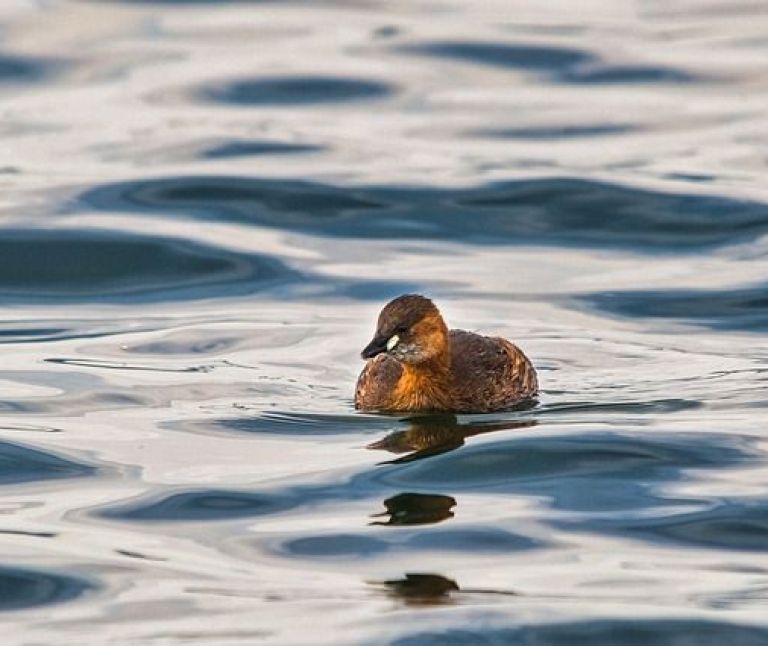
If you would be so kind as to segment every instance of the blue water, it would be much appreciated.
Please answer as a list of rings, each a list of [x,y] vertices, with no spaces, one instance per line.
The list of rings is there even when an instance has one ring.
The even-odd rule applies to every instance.
[[[520,644],[542,646],[747,646],[768,644],[768,432],[765,427],[768,385],[768,113],[768,7],[746,2],[594,2],[422,1],[9,0],[0,8],[1,206],[0,269],[0,615],[7,644]],[[535,361],[543,388],[538,406],[493,415],[389,416],[355,413],[352,390],[377,313],[385,301],[405,291],[431,295],[451,326],[512,338]]]

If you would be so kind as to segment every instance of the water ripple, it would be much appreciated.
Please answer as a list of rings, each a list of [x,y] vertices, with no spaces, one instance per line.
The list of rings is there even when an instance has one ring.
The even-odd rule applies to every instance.
[[[290,508],[295,502],[273,494],[266,494],[218,490],[193,490],[145,499],[100,511],[100,516],[130,521],[153,522],[177,522],[192,521],[196,522],[228,520],[274,513]]]
[[[490,495],[511,493],[548,499],[553,508],[579,512],[636,511],[665,507],[701,505],[700,501],[671,499],[656,492],[657,483],[678,481],[686,470],[722,468],[724,464],[736,465],[758,460],[762,457],[747,439],[694,433],[647,437],[606,433],[583,433],[574,435],[549,437],[524,436],[469,445],[456,452],[453,446],[413,459],[381,465],[379,469],[365,470],[337,482],[301,483],[258,491],[242,491],[223,489],[193,489],[158,493],[118,505],[93,510],[96,515],[136,522],[220,521],[274,514],[322,504],[336,506],[341,502],[375,499],[395,489],[406,493],[388,497],[383,503],[393,519],[400,515],[413,519],[435,515],[431,523],[447,518],[445,502],[462,503],[457,494],[480,491]],[[582,529],[599,529],[588,514],[583,514]],[[453,493],[445,497],[446,488]],[[430,498],[434,494],[445,498]]]
[[[318,152],[326,150],[324,146],[273,141],[231,140],[204,147],[199,152],[199,156],[203,159],[230,159],[250,156],[298,154]]]
[[[467,41],[445,41],[402,46],[399,51],[462,61],[491,66],[562,74],[574,66],[594,61],[595,56],[586,50],[548,45],[529,45],[505,43],[471,42]]]
[[[527,537],[518,535],[494,527],[465,527],[460,529],[438,529],[401,530],[395,535],[380,533],[372,535],[354,534],[329,534],[318,536],[304,536],[287,540],[280,544],[280,552],[292,557],[329,558],[363,558],[398,551],[414,552],[425,551],[466,551],[470,550],[474,553],[505,553],[534,549],[543,545]]]
[[[601,531],[619,532],[622,536],[639,537],[645,540],[671,542],[680,545],[697,546],[715,549],[760,552],[768,551],[768,508],[763,501],[743,501],[731,500],[696,512],[639,520],[627,520],[623,519],[596,521],[593,525]]]
[[[297,281],[300,276],[275,259],[264,255],[237,253],[185,240],[101,230],[65,230],[5,229],[0,240],[0,295],[7,301],[20,302],[62,300],[109,300],[142,301],[164,298],[192,298],[205,296],[207,290],[219,295],[226,292],[249,291],[289,280]]]
[[[642,436],[595,432],[559,437],[522,437],[511,440],[470,445],[459,451],[442,454],[427,460],[412,462],[379,472],[378,479],[382,482],[399,487],[450,486],[454,490],[470,490],[477,487],[500,488],[506,491],[520,491],[530,488],[548,488],[550,479],[564,497],[579,477],[592,484],[601,479],[619,479],[627,482],[649,482],[674,476],[683,468],[721,467],[723,462],[741,460],[758,455],[726,436],[712,436],[695,434],[666,436]],[[601,492],[597,488],[593,497],[585,496],[584,503],[600,505]]]
[[[491,183],[468,189],[397,187],[345,187],[306,181],[215,176],[189,176],[111,183],[88,189],[79,197],[84,204],[105,211],[135,211],[141,213],[253,224],[315,235],[349,238],[453,240],[467,244],[515,245],[526,244],[626,248],[648,252],[688,252],[751,240],[768,231],[768,205],[716,196],[667,193],[575,178],[553,178]]]
[[[486,646],[506,644],[534,644],[538,646],[574,646],[578,645],[633,646],[669,645],[722,646],[763,646],[768,640],[768,630],[762,627],[715,621],[692,619],[669,620],[628,618],[629,619],[597,620],[569,623],[555,623],[506,628],[468,629],[458,628],[435,632],[421,631],[393,640],[391,646]]]
[[[496,140],[501,139],[542,141],[581,138],[587,138],[627,134],[639,130],[638,126],[627,124],[600,124],[588,125],[533,126],[514,128],[476,130],[469,133],[473,136],[480,136]]]
[[[397,424],[396,420],[383,417],[355,415],[296,413],[275,411],[263,413],[257,416],[237,416],[222,418],[185,420],[166,424],[167,427],[196,433],[215,434],[223,431],[253,434],[273,434],[283,436],[311,436],[334,435],[346,433],[359,433],[361,429],[370,430],[387,429]]]
[[[219,176],[192,176],[188,177],[174,177],[107,184],[87,189],[80,197],[83,202],[96,208],[107,211],[128,209],[152,212],[178,213],[208,219],[257,224],[289,229],[294,228],[302,229],[312,224],[321,224],[353,214],[383,208],[385,204],[362,195],[360,191],[342,189],[334,186],[294,180],[274,180]]]
[[[92,466],[75,462],[44,451],[5,441],[0,441],[0,483],[5,485],[65,478],[74,478],[92,476],[97,473],[97,468]]]
[[[197,89],[195,93],[198,97],[215,103],[233,105],[274,106],[299,106],[375,99],[385,97],[393,93],[395,89],[388,84],[371,80],[328,76],[292,76],[281,77],[242,79],[225,83],[217,82]]]
[[[563,76],[562,80],[571,83],[596,84],[639,84],[662,83],[678,84],[695,82],[704,78],[683,70],[664,66],[644,65],[607,65],[603,64],[592,68],[575,69]]]
[[[44,571],[5,566],[0,566],[0,611],[13,611],[72,600],[95,588],[91,582],[71,576],[67,576]]]
[[[658,318],[673,319],[717,330],[737,330],[747,332],[768,332],[768,284],[756,286],[736,287],[725,289],[679,289],[614,292],[605,292],[584,296],[582,300],[604,311],[633,319],[646,318]]]
[[[537,45],[460,41],[443,41],[410,45],[398,48],[402,52],[460,61],[487,66],[537,72],[555,81],[564,83],[599,84],[689,83],[700,79],[693,73],[680,69],[658,65],[629,64],[621,65],[607,63],[591,52],[583,49],[546,45]]]
[[[43,80],[59,67],[60,63],[53,60],[5,53],[0,53],[0,83],[29,83]]]

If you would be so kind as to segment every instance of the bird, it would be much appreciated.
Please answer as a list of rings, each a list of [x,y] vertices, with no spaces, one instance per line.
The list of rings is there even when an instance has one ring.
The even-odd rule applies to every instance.
[[[533,364],[517,346],[503,338],[485,336],[458,329],[449,330],[439,310],[429,298],[418,294],[404,294],[390,301],[380,312],[374,337],[360,354],[367,362],[358,378],[355,391],[355,409],[376,412],[430,412],[481,413],[506,410],[535,402],[538,391],[538,378]]]

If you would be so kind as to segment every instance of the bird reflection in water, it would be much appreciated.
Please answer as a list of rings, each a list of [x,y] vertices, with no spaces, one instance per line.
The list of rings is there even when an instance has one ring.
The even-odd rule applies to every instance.
[[[461,447],[467,437],[495,431],[528,428],[536,425],[536,420],[500,420],[479,422],[459,423],[454,414],[417,417],[406,420],[409,425],[407,429],[393,432],[366,447],[373,450],[384,450],[394,454],[406,454],[384,463],[394,464],[404,463],[441,454]],[[384,588],[389,596],[414,606],[427,606],[455,603],[455,594],[473,593],[518,596],[514,591],[475,589],[462,589],[454,580],[437,574],[419,573],[406,573],[404,578],[371,583]],[[457,503],[453,497],[436,494],[401,493],[384,501],[386,511],[374,517],[390,516],[387,521],[377,521],[370,524],[378,525],[411,525],[437,523],[453,517],[453,508]]]
[[[401,493],[384,501],[386,512],[374,515],[374,518],[390,516],[388,520],[371,522],[370,525],[385,525],[394,526],[434,524],[454,517],[452,509],[457,504],[455,499],[449,496],[435,494]]]
[[[518,593],[508,590],[481,589],[460,588],[456,581],[440,575],[423,573],[406,573],[404,579],[397,579],[374,583],[374,585],[382,586],[388,595],[408,605],[421,606],[449,604],[457,601],[456,592],[462,595],[469,594],[498,595],[518,597]]]
[[[459,590],[457,583],[451,579],[438,575],[430,574],[406,573],[403,579],[384,581],[380,583],[389,595],[410,605],[437,605],[451,602],[451,593]]]
[[[495,431],[528,428],[536,425],[536,420],[500,420],[459,423],[455,415],[447,414],[416,417],[405,420],[409,423],[409,428],[391,433],[379,440],[370,444],[365,448],[376,450],[383,450],[396,454],[406,454],[398,458],[383,462],[390,464],[404,463],[444,453],[463,446],[465,438]]]

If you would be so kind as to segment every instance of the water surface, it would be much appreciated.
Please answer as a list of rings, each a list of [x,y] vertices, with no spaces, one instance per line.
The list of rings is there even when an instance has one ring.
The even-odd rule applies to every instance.
[[[571,3],[335,2],[172,0],[14,0],[2,8],[4,42],[0,62],[2,219],[0,241],[0,532],[0,607],[7,644],[470,644],[751,646],[768,643],[768,519],[765,411],[768,385],[768,193],[766,187],[768,11],[757,3]],[[414,290],[434,297],[452,326],[513,338],[534,359],[543,388],[538,406],[491,415],[391,416],[355,413],[352,391],[379,307],[391,297]]]

